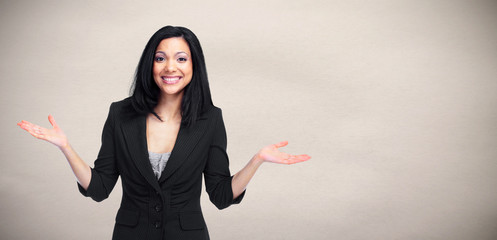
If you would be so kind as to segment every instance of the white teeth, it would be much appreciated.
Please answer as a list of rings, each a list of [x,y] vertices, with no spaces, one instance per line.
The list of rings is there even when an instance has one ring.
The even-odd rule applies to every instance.
[[[162,77],[163,80],[167,82],[172,82],[176,81],[180,79],[180,77]]]

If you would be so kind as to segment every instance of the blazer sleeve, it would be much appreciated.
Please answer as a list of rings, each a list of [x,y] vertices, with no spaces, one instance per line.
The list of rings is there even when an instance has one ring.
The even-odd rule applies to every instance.
[[[115,103],[113,103],[110,108],[108,116],[103,128],[101,143],[101,147],[97,158],[94,163],[94,166],[91,170],[91,179],[87,191],[78,183],[79,192],[86,197],[90,197],[95,201],[99,202],[107,198],[114,187],[118,178],[119,174],[115,161],[115,157],[114,130],[115,126],[114,115]]]
[[[226,151],[227,141],[226,132],[221,111],[219,108],[219,114],[215,126],[213,139],[210,146],[208,158],[204,171],[206,190],[212,203],[219,209],[223,209],[231,205],[240,203],[245,194],[245,190],[240,196],[233,200],[233,194],[231,182],[232,182],[232,177],[229,170],[229,160]]]

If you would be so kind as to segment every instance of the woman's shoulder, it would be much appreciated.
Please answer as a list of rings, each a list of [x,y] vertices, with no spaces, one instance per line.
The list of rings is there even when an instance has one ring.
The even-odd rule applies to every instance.
[[[221,108],[218,107],[213,105],[210,105],[203,113],[201,117],[202,118],[207,117],[205,118],[218,117],[222,115],[222,111]]]
[[[127,97],[119,101],[112,102],[111,104],[111,108],[119,108],[132,107],[132,104],[131,97]]]
[[[133,107],[131,99],[131,97],[128,97],[119,101],[112,102],[110,106],[110,112],[111,112],[118,115],[132,115],[136,114],[136,112]]]

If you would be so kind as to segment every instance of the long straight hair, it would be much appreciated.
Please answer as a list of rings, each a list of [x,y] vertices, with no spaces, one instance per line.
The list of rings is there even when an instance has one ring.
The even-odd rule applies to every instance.
[[[153,78],[153,66],[156,48],[163,39],[175,37],[181,37],[187,42],[192,56],[193,66],[193,74],[191,82],[183,89],[184,93],[181,105],[182,124],[189,126],[195,123],[199,116],[211,106],[213,105],[208,80],[204,56],[199,40],[194,33],[185,27],[165,26],[157,31],[150,39],[145,47],[136,70],[134,80],[130,90],[131,100],[133,107],[138,114],[147,114],[151,113],[162,121],[162,120],[154,110],[154,107],[157,106],[160,94],[160,90]]]

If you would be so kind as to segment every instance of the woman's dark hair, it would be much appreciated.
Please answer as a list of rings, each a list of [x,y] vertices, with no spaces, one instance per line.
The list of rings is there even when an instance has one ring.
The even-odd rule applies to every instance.
[[[194,33],[185,27],[165,26],[157,31],[150,39],[145,47],[136,70],[134,81],[131,87],[130,92],[133,108],[140,114],[146,114],[151,113],[162,121],[162,120],[153,109],[158,103],[160,91],[153,78],[153,66],[156,48],[163,39],[175,37],[181,37],[186,41],[190,49],[193,66],[193,74],[191,82],[184,88],[184,93],[181,105],[182,123],[188,126],[194,124],[201,113],[213,105],[211,97],[203,52],[200,43]]]

